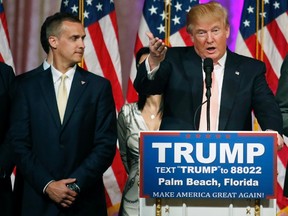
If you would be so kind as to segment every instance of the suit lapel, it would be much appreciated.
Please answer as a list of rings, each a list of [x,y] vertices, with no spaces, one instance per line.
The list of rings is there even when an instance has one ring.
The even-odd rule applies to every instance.
[[[85,72],[79,67],[77,67],[72,83],[70,91],[66,109],[64,117],[63,126],[63,128],[68,121],[71,116],[71,115],[81,96],[88,85],[88,81],[84,75],[83,77],[83,73],[87,73],[85,70]]]
[[[197,110],[196,117],[196,124],[199,125],[200,119],[200,113],[201,109],[197,109],[202,102],[203,88],[203,79],[202,66],[202,62],[201,58],[197,55],[193,47],[188,49],[188,54],[183,55],[184,57],[183,63],[185,70],[185,72],[188,78],[191,89],[191,94],[193,102],[193,112],[190,113],[195,113]]]
[[[225,130],[226,125],[228,121],[236,96],[237,93],[239,88],[241,77],[241,72],[237,71],[238,65],[239,64],[234,57],[233,53],[231,53],[228,49],[227,54],[227,59],[226,59],[224,75],[223,79],[222,92],[221,99],[219,123],[219,130]]]
[[[56,125],[61,126],[58,112],[58,108],[56,98],[55,90],[54,86],[53,81],[51,70],[49,67],[48,69],[42,72],[41,71],[40,80],[41,78],[40,83],[41,89],[43,93],[45,102],[49,109],[53,118],[55,121]]]

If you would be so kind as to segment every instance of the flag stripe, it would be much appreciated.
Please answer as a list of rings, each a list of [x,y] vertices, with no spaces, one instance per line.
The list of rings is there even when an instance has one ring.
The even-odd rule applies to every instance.
[[[264,51],[262,61],[264,61],[265,62],[267,71],[266,76],[268,84],[272,91],[275,93],[277,88],[278,82],[278,78],[275,72],[274,72],[269,60]],[[256,35],[253,35],[251,36],[245,40],[244,44],[246,44],[246,50],[250,50],[250,54],[248,56],[250,56],[257,59],[256,52],[254,53],[255,50],[256,50],[256,43],[258,46],[258,59],[260,58],[261,54],[261,49],[262,47],[260,43],[258,42],[257,41]],[[241,48],[245,47],[245,46],[242,45]],[[250,55],[252,53],[253,53],[255,54]]]
[[[116,11],[112,12],[107,16],[100,20],[99,21],[100,26],[106,47],[112,62],[110,63],[109,61],[109,64],[113,65],[114,69],[114,73],[116,73],[119,81],[118,84],[122,83],[121,67],[120,60],[119,50],[115,50],[115,48],[119,47],[118,44],[118,36],[116,32],[117,31],[116,22],[116,17],[115,12]],[[113,26],[110,31],[108,29],[107,31],[107,26]],[[119,87],[121,88],[120,84]]]
[[[276,79],[278,79],[280,75],[280,72],[281,62],[277,60],[279,59],[283,59],[283,58],[280,53],[280,50],[275,47],[277,46],[271,46],[271,44],[274,44],[274,38],[272,38],[276,36],[271,35],[267,28],[265,28],[264,31],[265,39],[265,43],[263,43],[263,49],[266,55],[267,59],[268,60],[264,60],[264,62],[269,61],[269,65],[266,64],[268,73],[270,72],[272,74],[276,75]],[[269,54],[273,52],[275,54],[271,55]],[[261,45],[259,42],[259,46],[261,47]],[[270,63],[274,63],[273,65]],[[269,79],[268,81],[270,81]]]
[[[186,27],[181,29],[180,28],[179,32],[181,36],[185,42],[186,46],[192,46],[193,44],[191,37],[187,32],[186,29]]]
[[[169,39],[170,44],[172,47],[175,46],[185,46],[186,44],[183,38],[182,39],[182,35],[178,32],[176,32],[176,33],[170,36],[170,41]]]
[[[10,42],[8,30],[6,15],[5,16],[4,9],[2,3],[1,3],[0,7],[3,8],[3,9],[0,14],[0,18],[2,25],[3,28],[5,32],[5,34],[4,34],[7,39],[7,43],[10,44]]]
[[[4,13],[1,13],[0,22],[0,33],[1,37],[0,38],[0,47],[1,61],[6,63],[14,68],[13,59],[12,60],[12,55],[9,44],[9,38],[7,30],[7,26],[5,17]]]
[[[140,37],[139,39],[139,35],[137,35],[136,38],[134,50],[134,57],[132,60],[130,74],[130,76],[128,80],[127,91],[126,97],[126,101],[129,103],[137,102],[138,100],[138,95],[135,89],[134,90],[133,81],[135,79],[136,75],[136,64],[135,57],[137,52],[140,48],[144,46],[142,43]],[[145,45],[148,46],[148,45],[149,44]]]
[[[117,23],[117,19],[115,10],[113,11],[109,14],[111,22],[112,25],[114,30],[113,34],[115,34],[115,36],[114,36],[117,40],[116,39],[117,43],[120,42],[119,41],[118,28]],[[106,26],[104,25],[103,25],[104,27]],[[101,20],[100,22],[102,22]],[[118,44],[117,45],[118,48]]]
[[[109,198],[108,206],[112,206],[116,204],[121,202],[121,191],[118,185],[116,188],[114,184],[117,184],[117,179],[115,175],[114,174],[112,167],[109,167],[104,174],[104,176],[103,176],[105,188]]]
[[[0,62],[4,62],[4,60],[0,52]]]
[[[85,47],[93,47],[93,49],[91,49],[85,48],[84,57],[84,64],[85,62],[84,68],[85,68],[98,75],[104,77],[104,75],[101,67],[99,61],[98,57],[94,49],[94,45],[90,36],[89,30],[87,29],[85,29],[86,33],[85,43]]]
[[[273,22],[268,25],[267,24],[267,29],[269,32],[269,37],[270,35],[273,40],[274,41],[268,44],[274,44],[273,48],[277,48],[282,59],[284,59],[286,55],[286,50],[284,49],[287,43],[285,38],[281,30],[280,29],[276,20],[273,21]],[[265,35],[268,34],[268,33],[265,33]],[[278,61],[273,61],[276,62]],[[278,53],[277,51],[276,53]]]
[[[277,164],[278,168],[277,183],[277,200],[278,208],[281,209],[287,206],[288,206],[288,200],[285,196],[284,198],[283,194],[284,180],[286,172],[286,165],[288,161],[287,159],[288,151],[288,147],[286,146],[284,146],[281,151],[278,152]]]
[[[193,45],[191,38],[191,37],[186,31],[186,27],[182,28],[177,32],[170,36],[170,42],[171,46],[189,46]]]
[[[110,55],[107,47],[102,45],[105,44],[104,37],[102,30],[98,22],[97,23],[93,23],[89,29],[88,27],[88,29],[92,43],[99,61],[100,66],[102,70],[101,70],[104,76],[105,77],[111,81],[114,98],[116,105],[118,111],[119,111],[124,102],[122,95],[122,89],[119,81]]]

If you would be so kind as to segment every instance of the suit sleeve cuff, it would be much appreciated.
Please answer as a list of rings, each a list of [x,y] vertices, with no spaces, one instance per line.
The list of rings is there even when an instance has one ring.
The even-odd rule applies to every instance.
[[[52,180],[48,182],[43,189],[43,194],[47,193],[46,192],[46,190],[49,184],[55,181],[56,180]]]
[[[145,61],[145,66],[148,73],[147,75],[149,80],[153,80],[156,72],[157,72],[160,66],[161,65],[159,65],[152,70],[151,70],[148,60],[148,56]]]

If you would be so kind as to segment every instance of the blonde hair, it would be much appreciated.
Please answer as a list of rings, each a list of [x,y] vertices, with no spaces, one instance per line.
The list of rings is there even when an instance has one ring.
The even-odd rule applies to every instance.
[[[191,8],[187,15],[186,22],[186,31],[191,34],[193,29],[193,26],[199,21],[204,18],[207,18],[213,20],[223,20],[224,24],[225,27],[229,27],[228,14],[226,8],[223,7],[220,3],[213,1],[210,2],[205,4],[199,4]]]

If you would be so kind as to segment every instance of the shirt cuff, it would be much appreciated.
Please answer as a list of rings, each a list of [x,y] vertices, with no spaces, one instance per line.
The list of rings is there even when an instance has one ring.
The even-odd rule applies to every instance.
[[[49,184],[55,181],[56,180],[52,180],[48,182],[45,186],[43,190],[43,194],[47,193],[46,192],[46,190]]]
[[[148,56],[145,61],[145,66],[148,73],[147,72],[148,78],[149,80],[153,80],[156,72],[157,72],[160,66],[161,65],[156,66],[153,70],[151,70],[148,59],[149,56]]]

